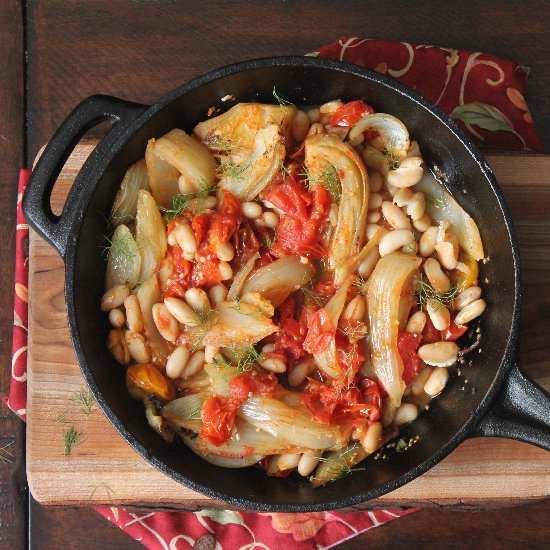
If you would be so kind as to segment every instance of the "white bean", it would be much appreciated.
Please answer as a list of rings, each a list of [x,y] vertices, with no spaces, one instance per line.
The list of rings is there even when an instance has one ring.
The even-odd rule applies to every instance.
[[[278,468],[282,471],[290,469],[293,469],[297,467],[300,461],[301,457],[301,453],[296,453],[292,454],[286,454],[280,455],[278,462]]]
[[[486,308],[486,303],[484,299],[479,299],[466,306],[456,315],[455,320],[455,324],[466,324],[468,323],[482,314]]]
[[[279,472],[278,462],[279,460],[279,456],[281,455],[272,455],[268,458],[266,466],[266,470],[269,475],[273,475]]]
[[[184,253],[191,255],[196,253],[197,249],[197,245],[194,233],[190,226],[186,224],[181,224],[183,225],[178,225],[174,231],[176,240],[178,244]]]
[[[383,200],[382,196],[378,193],[372,193],[370,196],[368,205],[368,209],[369,211],[378,209],[382,206]]]
[[[235,253],[234,248],[230,242],[227,242],[217,247],[216,252],[218,259],[225,262],[229,262],[233,260]]]
[[[122,365],[125,365],[129,363],[131,358],[125,339],[124,331],[120,329],[113,329],[108,333],[107,343],[107,347],[117,362]]]
[[[416,246],[416,241],[412,232],[406,229],[397,229],[390,232],[383,236],[379,244],[379,252],[382,257],[396,251],[401,248],[407,246],[412,248],[413,245]]]
[[[265,353],[270,353],[275,351],[275,344],[273,343],[268,343],[262,347],[262,352]]]
[[[315,368],[315,364],[312,358],[302,361],[295,365],[289,373],[287,378],[290,386],[294,387],[298,387]]]
[[[164,339],[170,342],[174,342],[177,338],[178,334],[178,322],[170,312],[164,303],[153,304],[152,311],[153,320],[159,332]]]
[[[286,364],[282,359],[277,357],[275,358],[268,357],[259,361],[260,366],[266,370],[276,373],[284,373],[286,370]]]
[[[168,297],[163,301],[168,310],[175,318],[178,322],[191,327],[196,326],[200,323],[200,319],[196,312],[187,304],[180,299],[175,297]]]
[[[309,132],[310,123],[309,119],[306,113],[302,110],[298,110],[295,115],[292,122],[292,134],[295,140],[299,143],[303,141],[307,135],[308,130]]]
[[[150,362],[151,356],[147,344],[143,335],[129,330],[125,331],[125,337],[126,343],[128,347],[129,352],[133,359],[138,363],[146,364]]]
[[[325,132],[324,128],[322,124],[318,122],[316,122],[311,125],[307,135],[308,137],[313,135],[320,134],[324,133]]]
[[[381,219],[381,213],[378,211],[372,211],[367,213],[367,223],[370,224],[377,224]]]
[[[385,218],[390,225],[395,229],[404,229],[411,230],[412,226],[410,221],[402,210],[392,202],[388,201],[384,201],[382,204],[382,212]]]
[[[214,197],[213,195],[209,195],[203,200],[202,207],[204,209],[213,209],[218,205],[218,200],[215,195]],[[196,199],[198,203],[202,199]]]
[[[375,267],[380,257],[378,247],[374,247],[367,255],[359,265],[358,268],[358,274],[365,279],[369,279],[368,278],[374,270]]]
[[[434,247],[437,253],[440,262],[446,269],[451,270],[455,269],[458,263],[456,254],[454,246],[451,242],[446,241],[438,243]]]
[[[353,320],[363,320],[365,316],[366,308],[366,304],[365,300],[362,295],[357,295],[352,299],[346,307],[342,315],[342,319]]]
[[[388,171],[387,180],[389,184],[399,188],[410,187],[419,182],[423,175],[424,170],[421,165],[423,161],[421,157],[408,157],[403,160],[397,169]]]
[[[405,332],[417,334],[422,334],[424,328],[427,321],[426,315],[424,311],[417,311],[410,317],[405,328]]]
[[[188,348],[184,346],[180,346],[175,349],[169,357],[166,364],[166,375],[172,379],[176,379],[181,377],[189,359],[190,352]]]
[[[108,312],[123,305],[124,301],[130,294],[130,290],[127,285],[117,285],[107,290],[102,297],[101,302],[101,312]]]
[[[114,328],[121,328],[126,324],[126,319],[124,313],[120,309],[116,308],[109,311],[109,320],[111,324]]]
[[[379,422],[373,422],[368,428],[364,434],[360,441],[365,451],[370,454],[374,452],[381,446],[382,438],[382,424]]]
[[[126,322],[129,329],[134,332],[141,332],[143,328],[143,320],[142,313],[138,298],[136,294],[132,294],[126,298],[124,302],[124,306],[126,311]]]
[[[383,185],[383,181],[382,174],[378,170],[370,169],[368,171],[368,178],[370,189],[372,193],[377,193],[382,189]]]
[[[181,174],[178,179],[178,189],[181,194],[191,194],[196,192],[196,188],[192,181],[185,176]]]
[[[425,344],[418,349],[418,356],[428,365],[439,367],[448,367],[453,365],[456,361],[458,357],[459,347],[453,342],[435,342],[437,343]]]
[[[420,192],[414,193],[408,188],[401,188],[393,198],[393,202],[400,207],[405,207],[408,216],[410,216],[413,222],[422,218],[425,210],[425,198],[424,194]]]
[[[418,231],[422,233],[424,233],[431,225],[432,221],[429,215],[425,213],[424,214],[424,215],[417,220],[413,221],[413,227]]]
[[[177,245],[177,241],[175,235],[175,231],[173,230],[169,232],[167,236],[167,241],[168,245],[172,247]]]
[[[380,421],[383,427],[385,428],[392,424],[394,420],[395,415],[397,408],[388,396],[387,396],[382,400],[382,404],[380,414]]]
[[[241,206],[243,215],[247,218],[252,219],[259,218],[262,214],[262,209],[261,205],[255,202],[243,202]]]
[[[207,293],[202,289],[193,287],[188,289],[185,293],[185,299],[188,305],[196,312],[205,312],[211,310],[211,305]]]
[[[364,135],[365,134],[361,133],[357,135],[352,139],[349,139],[349,144],[356,148],[358,148],[364,141]]]
[[[193,376],[199,372],[204,366],[205,362],[205,355],[204,351],[200,350],[193,353],[187,362],[181,376],[183,378],[189,378]]]
[[[382,229],[387,232],[381,225],[368,223],[366,226],[366,233],[367,241],[373,238],[377,231],[381,229]]]
[[[222,279],[223,280],[230,280],[233,276],[233,270],[231,266],[228,262],[222,261],[220,261],[219,266],[219,272]]]
[[[428,299],[426,305],[426,309],[432,323],[437,330],[445,330],[449,327],[450,323],[450,313],[447,307],[438,300],[436,299]]]
[[[419,373],[415,379],[411,384],[411,393],[416,396],[422,396],[424,392],[424,388],[425,384],[431,375],[433,369],[431,367],[427,366]]]
[[[267,211],[262,214],[262,219],[267,227],[275,229],[278,225],[279,219],[278,215],[274,212],[271,212]]]
[[[436,367],[431,373],[423,388],[425,393],[433,397],[440,393],[446,385],[449,378],[449,372],[447,368]]]
[[[482,289],[478,286],[472,286],[460,292],[456,298],[456,307],[460,310],[464,308],[480,298],[482,293]]]
[[[437,242],[438,228],[434,226],[427,229],[422,235],[419,242],[419,252],[422,257],[427,257],[432,255],[435,250],[435,246]]]
[[[311,123],[315,123],[319,121],[320,117],[320,112],[319,108],[313,108],[305,110],[305,112],[310,122]]]
[[[206,345],[204,349],[205,357],[205,362],[208,364],[214,362],[214,358],[218,355],[220,351],[220,347],[218,346],[210,345]]]
[[[427,258],[424,263],[423,268],[426,275],[432,287],[439,293],[445,293],[449,291],[451,284],[449,279],[446,274],[442,271],[440,263],[436,260],[432,258]]]
[[[336,111],[344,105],[342,101],[338,99],[339,100],[334,100],[327,102],[323,104],[319,107],[319,110],[321,114],[331,114]]]
[[[404,403],[397,408],[394,419],[394,424],[398,426],[404,425],[409,423],[415,420],[418,416],[418,410],[417,406],[411,403]]]
[[[215,304],[225,301],[228,293],[227,289],[224,285],[220,284],[211,287],[208,292],[208,295],[211,302]]]
[[[297,469],[299,474],[305,477],[310,475],[319,463],[319,459],[318,457],[303,453],[301,457]]]

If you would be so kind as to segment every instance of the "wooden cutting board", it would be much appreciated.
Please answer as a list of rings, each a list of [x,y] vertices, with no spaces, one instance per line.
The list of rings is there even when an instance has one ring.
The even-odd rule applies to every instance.
[[[53,249],[32,231],[30,238],[29,315],[27,469],[29,485],[34,498],[43,504],[59,505],[121,504],[139,507],[156,507],[166,509],[196,509],[201,507],[223,505],[180,485],[151,466],[124,442],[96,405],[89,412],[76,398],[78,392],[87,389],[70,342],[64,297],[64,265]],[[426,506],[493,507],[544,499],[550,495],[550,453],[527,444],[494,438],[467,440],[444,460],[419,478],[393,492],[355,509],[386,506]],[[505,193],[518,229],[523,262],[522,279],[524,298],[522,325],[522,358],[525,369],[546,389],[550,389],[550,249],[550,156],[523,154],[487,155]],[[96,144],[82,141],[70,157],[56,185],[51,201],[54,211],[60,212],[65,197],[81,166]],[[64,431],[73,427],[82,434],[82,440],[72,451],[69,457],[64,455]]]

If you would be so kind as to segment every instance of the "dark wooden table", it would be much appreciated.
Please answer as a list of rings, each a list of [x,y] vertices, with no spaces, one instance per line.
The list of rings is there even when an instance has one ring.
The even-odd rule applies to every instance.
[[[547,97],[550,86],[550,4],[546,1],[511,2],[494,0],[464,3],[438,0],[379,2],[334,1],[192,2],[133,0],[36,0],[24,2],[4,0],[0,1],[0,237],[4,260],[0,265],[2,288],[0,295],[0,394],[7,395],[10,374],[14,225],[17,174],[20,167],[30,160],[68,113],[82,98],[94,93],[108,93],[139,102],[151,102],[188,79],[216,67],[239,60],[265,56],[303,53],[345,34],[428,43],[486,51],[514,59],[533,68],[528,100],[546,149],[550,151],[550,105]],[[16,460],[11,464],[0,463],[0,548],[20,549],[27,545],[37,549],[142,548],[139,544],[88,509],[46,509],[32,500],[26,487],[24,471],[24,425],[3,407],[0,414],[0,446],[10,443]],[[424,510],[382,527],[340,547],[345,548],[480,547],[537,548],[547,543],[550,537],[550,501],[520,508],[485,511]]]

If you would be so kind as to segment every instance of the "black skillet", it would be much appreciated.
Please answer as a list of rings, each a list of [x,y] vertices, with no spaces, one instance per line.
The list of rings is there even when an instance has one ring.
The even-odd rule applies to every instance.
[[[105,96],[94,96],[85,100],[71,113],[48,144],[33,173],[24,198],[23,209],[31,227],[47,240],[64,259],[66,267],[65,292],[71,337],[81,369],[100,406],[124,439],[140,454],[167,475],[201,493],[239,507],[267,511],[290,512],[322,510],[350,506],[390,492],[431,468],[469,436],[498,436],[524,441],[550,450],[550,395],[536,384],[519,367],[518,335],[520,303],[520,280],[518,247],[509,212],[494,176],[482,156],[451,119],[412,90],[377,73],[356,66],[308,57],[290,57],[258,60],[227,66],[183,85],[152,106],[144,106]],[[319,104],[332,99],[363,99],[378,111],[391,113],[402,120],[417,141],[429,166],[437,166],[447,177],[449,190],[478,222],[489,262],[480,269],[488,308],[482,319],[482,353],[473,352],[471,365],[462,366],[462,377],[453,376],[444,392],[417,421],[402,430],[402,437],[422,436],[419,442],[403,453],[388,453],[386,460],[367,460],[366,469],[313,491],[307,481],[298,477],[270,478],[260,469],[227,470],[206,463],[182,445],[168,445],[147,426],[142,404],[132,400],[125,389],[123,370],[116,365],[105,346],[109,323],[99,308],[106,268],[99,249],[107,229],[106,220],[119,184],[128,166],[143,156],[147,141],[178,127],[190,132],[199,121],[204,120],[211,105],[223,110],[240,101],[273,102],[274,85],[279,95],[297,104]],[[49,198],[56,178],[78,140],[89,129],[102,121],[111,121],[112,129],[91,154],[78,175],[60,217],[52,214]],[[229,93],[235,100],[220,102]]]

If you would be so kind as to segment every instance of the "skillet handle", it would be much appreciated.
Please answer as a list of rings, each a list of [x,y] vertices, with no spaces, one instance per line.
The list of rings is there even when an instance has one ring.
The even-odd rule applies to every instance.
[[[550,451],[550,394],[535,382],[522,370],[517,358],[508,377],[488,412],[484,416],[474,432],[473,436],[485,436],[502,437],[530,443]]]
[[[23,201],[23,211],[31,227],[56,249],[60,256],[64,258],[73,222],[80,213],[78,208],[84,186],[88,185],[88,179],[77,179],[68,196],[60,216],[55,215],[52,211],[50,204],[51,193],[62,168],[82,136],[91,128],[104,121],[110,121],[115,128],[120,122],[124,126],[136,118],[146,107],[142,105],[103,95],[94,95],[81,102],[68,116],[48,143],[35,168],[27,186]],[[114,133],[112,128],[103,141],[113,141]],[[89,163],[97,148],[84,165]]]

